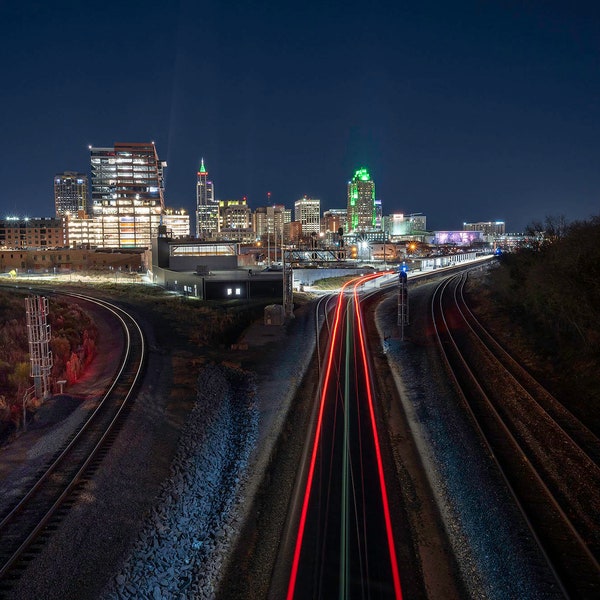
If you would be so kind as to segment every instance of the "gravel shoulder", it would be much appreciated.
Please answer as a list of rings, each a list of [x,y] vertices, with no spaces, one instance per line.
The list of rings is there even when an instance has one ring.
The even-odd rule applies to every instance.
[[[411,513],[412,526],[419,549],[428,598],[446,598],[451,597],[499,599],[512,598],[548,599],[561,597],[555,587],[529,531],[518,512],[502,478],[479,438],[461,400],[447,380],[427,318],[427,289],[432,283],[411,289],[411,324],[406,328],[405,339],[401,340],[396,326],[397,300],[393,294],[378,307],[377,319],[381,336],[386,338],[386,358],[399,393],[400,405],[389,409],[389,422],[392,438],[404,436],[406,424],[417,450],[426,481],[413,480],[414,473],[406,473],[409,481],[415,481],[416,488],[426,495],[429,489],[447,539],[438,541],[431,534],[437,532],[423,523],[427,516],[418,505]],[[407,464],[401,451],[396,456],[398,473],[405,473]],[[450,582],[444,571],[458,588],[450,597],[444,586]]]
[[[419,294],[416,288],[411,298],[411,326],[404,341],[400,341],[395,323],[396,300],[393,295],[379,306],[375,316],[380,332],[370,342],[377,368],[382,404],[380,418],[390,423],[387,458],[398,474],[393,497],[406,517],[406,533],[413,541],[402,551],[411,570],[406,576],[415,597],[441,598],[552,598],[536,565],[537,555],[502,483],[440,367],[422,309],[418,310]],[[196,354],[166,342],[169,332],[161,331],[147,314],[140,316],[151,349],[144,381],[125,427],[92,480],[85,486],[59,526],[11,592],[15,600],[35,598],[64,599],[187,597],[186,591],[177,596],[163,596],[156,585],[142,592],[124,578],[117,589],[113,585],[124,569],[163,497],[197,398],[197,377],[208,365]],[[223,368],[247,372],[254,381],[256,424],[253,445],[248,452],[243,475],[235,482],[236,498],[220,531],[226,531],[224,543],[214,547],[223,554],[220,572],[201,586],[203,597],[232,599],[277,597],[271,586],[271,576],[287,514],[287,504],[310,412],[310,390],[317,382],[304,376],[313,352],[316,337],[310,303],[296,311],[297,317],[285,328],[268,327],[256,322],[244,333],[235,349],[226,351]],[[36,441],[21,447],[21,466],[27,464],[27,452],[62,428],[67,431],[67,418],[40,432]],[[22,479],[17,468],[2,481]],[[113,340],[100,353],[109,358]],[[10,462],[0,459],[4,469]]]
[[[151,315],[140,316],[150,350],[144,381],[126,424],[100,467],[66,512],[59,526],[29,565],[9,594],[15,600],[32,598],[85,600],[114,596],[114,580],[122,572],[157,505],[173,472],[174,461],[196,400],[197,375],[206,368],[205,359],[181,348],[176,349],[164,341],[170,333],[156,328]],[[247,475],[265,470],[285,421],[295,386],[312,352],[309,310],[299,308],[295,319],[285,328],[266,327],[259,322],[248,328],[235,351],[227,351],[226,368],[245,369],[256,379],[257,419],[256,442],[248,457],[251,466],[243,479],[238,501],[229,515],[231,524],[244,522],[256,491],[256,479]],[[67,432],[73,424],[49,404],[48,419],[57,421],[54,427],[36,431],[37,441],[52,445],[60,443],[58,431]],[[22,455],[21,462],[25,471],[35,465],[27,459],[30,438],[24,437],[7,447],[14,456]],[[145,593],[130,586],[123,586],[117,597],[156,597],[156,590]],[[112,356],[115,338],[104,334],[99,348],[100,356]],[[226,548],[238,538],[240,527],[227,525],[229,530]],[[14,468],[9,472],[10,461],[6,460],[6,481],[19,481],[20,477]],[[208,597],[212,595],[217,581],[207,581]],[[105,333],[113,332],[113,327],[109,325]]]

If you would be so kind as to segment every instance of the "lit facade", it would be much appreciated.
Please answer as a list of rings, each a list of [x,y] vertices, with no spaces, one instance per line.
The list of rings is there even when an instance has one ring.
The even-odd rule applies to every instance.
[[[281,240],[283,235],[285,219],[289,217],[289,213],[283,205],[272,205],[274,206],[261,207],[257,208],[253,215],[254,225],[254,229],[257,239],[265,239],[270,236]]]
[[[102,217],[94,218],[84,215],[75,217],[65,216],[65,225],[67,229],[67,235],[69,242],[69,246],[73,248],[80,248],[84,247],[91,248],[102,247],[104,242],[103,237],[103,221]]]
[[[208,172],[205,167],[203,159],[202,159],[199,171],[197,173],[196,196],[196,237],[203,240],[215,238],[219,230],[219,207],[218,203],[215,199],[213,182],[208,180]]]
[[[366,168],[361,168],[355,172],[354,176],[351,181],[347,183],[348,200],[347,205],[347,223],[348,233],[359,231],[365,231],[375,229],[377,224],[377,212],[375,196],[375,184]]]
[[[481,231],[484,235],[489,236],[498,236],[505,235],[505,221],[496,221],[494,222],[485,222],[463,223],[463,229],[466,231]]]
[[[337,234],[341,227],[345,232],[346,225],[347,209],[330,209],[325,211],[321,220],[321,231],[324,233],[333,233]]]
[[[152,237],[156,235],[164,209],[164,189],[163,170],[166,166],[166,162],[160,161],[154,143],[115,143],[114,148],[91,148],[91,165],[92,211],[93,217],[99,221],[102,233],[102,247],[131,248],[150,247]]]
[[[222,200],[218,201],[219,211],[219,229],[240,230],[252,229],[252,215],[251,210],[247,204],[247,198],[239,200]]]
[[[66,171],[55,175],[54,180],[54,189],[55,213],[56,217],[61,217],[68,214],[75,215],[87,211],[88,199],[88,178],[87,174],[70,171]]]
[[[253,222],[251,209],[247,205],[247,200],[245,197],[240,200],[219,200],[219,230],[218,239],[222,241],[235,241],[247,243],[253,243],[256,237],[252,223]]]
[[[68,233],[63,218],[8,218],[0,221],[0,247],[13,249],[28,248],[36,249],[43,248],[62,248],[68,246]]]
[[[400,213],[396,213],[384,218],[384,228],[387,237],[391,239],[398,239],[407,236],[423,235],[426,230],[426,216],[420,213],[407,215]]]
[[[186,238],[190,237],[190,215],[183,209],[177,210],[166,208],[162,220],[162,224],[166,227],[168,235],[173,239]]]
[[[300,222],[302,227],[302,235],[305,236],[314,233],[319,234],[321,225],[320,224],[320,200],[311,198],[305,196],[295,202],[295,209],[294,220]]]
[[[120,272],[140,271],[145,265],[145,252],[137,249],[114,251],[91,250],[86,248],[61,248],[5,250],[0,248],[0,272],[6,272],[14,269],[18,273],[26,272],[47,273],[58,273],[66,271],[109,271],[114,273],[117,281]]]

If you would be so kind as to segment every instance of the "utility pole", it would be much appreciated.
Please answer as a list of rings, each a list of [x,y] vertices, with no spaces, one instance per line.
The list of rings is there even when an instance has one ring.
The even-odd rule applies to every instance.
[[[409,324],[409,313],[408,294],[407,271],[406,265],[404,263],[400,270],[399,275],[398,300],[398,319],[397,323],[401,329],[401,340],[404,341],[404,327]]]
[[[274,219],[274,212],[272,209],[270,212],[270,202],[271,192],[267,192],[267,226],[268,248],[268,266],[270,267],[272,263],[271,259],[270,238],[270,233],[271,227],[270,223],[269,214],[273,215],[273,221]]]
[[[283,282],[283,302],[284,314],[286,318],[294,318],[293,309],[293,271],[290,263],[289,267],[286,266],[284,246],[282,242],[282,248]]]

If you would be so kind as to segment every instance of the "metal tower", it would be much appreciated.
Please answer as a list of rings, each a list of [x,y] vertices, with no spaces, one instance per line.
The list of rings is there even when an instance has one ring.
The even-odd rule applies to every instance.
[[[46,399],[50,394],[50,374],[53,363],[52,354],[49,348],[50,336],[50,327],[47,323],[48,307],[48,301],[46,297],[34,296],[25,299],[29,345],[30,357],[30,375],[34,380],[35,396],[40,399]]]
[[[398,308],[397,323],[401,328],[401,340],[404,341],[404,327],[409,324],[409,314],[408,291],[407,273],[404,264],[399,273],[398,300]]]

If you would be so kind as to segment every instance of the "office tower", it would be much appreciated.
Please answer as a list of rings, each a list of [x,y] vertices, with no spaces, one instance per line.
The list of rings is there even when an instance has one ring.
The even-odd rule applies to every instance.
[[[318,235],[320,232],[320,200],[311,198],[305,196],[295,202],[295,209],[294,220],[301,223],[302,231],[302,236],[310,235],[314,233]]]
[[[167,235],[174,239],[190,237],[190,215],[183,209],[173,209],[166,207],[162,219],[162,224],[166,227]]]
[[[66,215],[76,216],[87,211],[88,193],[88,177],[86,174],[70,171],[66,171],[55,175],[54,182],[55,213],[56,217],[62,217]]]
[[[289,214],[283,205],[271,205],[273,206],[258,207],[253,215],[254,227],[257,239],[282,239],[285,220]]]
[[[164,208],[164,194],[163,171],[167,162],[160,161],[154,143],[115,143],[114,148],[98,148],[90,147],[91,161],[92,212],[95,219],[100,221],[104,247],[150,247],[152,237],[156,235]]]
[[[353,179],[348,184],[347,224],[348,232],[373,230],[376,226],[377,212],[375,198],[375,184],[366,168],[361,168],[355,172]]]
[[[196,237],[200,239],[206,239],[215,238],[219,230],[219,207],[218,203],[215,199],[213,182],[208,180],[208,172],[205,168],[204,162],[202,158],[199,171],[197,173],[196,202],[197,209],[196,210]]]

